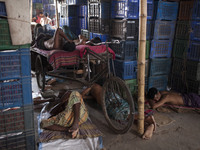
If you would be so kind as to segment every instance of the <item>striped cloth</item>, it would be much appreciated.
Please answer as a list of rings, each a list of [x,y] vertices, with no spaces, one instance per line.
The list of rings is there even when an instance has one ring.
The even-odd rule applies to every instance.
[[[79,50],[76,50],[72,52],[69,52],[61,50],[51,50],[49,55],[48,55],[47,59],[49,63],[53,68],[55,70],[59,68],[60,67],[64,66],[77,65],[79,62],[79,57],[80,53]]]

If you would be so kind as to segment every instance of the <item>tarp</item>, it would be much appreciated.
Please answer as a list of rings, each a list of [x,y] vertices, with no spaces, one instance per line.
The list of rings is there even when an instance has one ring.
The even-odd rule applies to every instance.
[[[31,33],[30,13],[29,1],[30,0],[0,0],[1,1],[5,2],[6,6],[7,16],[9,24],[10,32],[13,46],[14,45],[22,45],[26,44],[31,43],[32,38]]]

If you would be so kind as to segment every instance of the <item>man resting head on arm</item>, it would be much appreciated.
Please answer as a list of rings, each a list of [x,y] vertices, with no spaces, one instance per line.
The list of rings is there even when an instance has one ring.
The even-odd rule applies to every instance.
[[[165,91],[159,91],[155,88],[153,87],[151,88],[150,88],[147,94],[147,97],[149,101],[149,103],[153,110],[154,109],[155,109],[161,106],[162,106],[167,103],[168,104],[175,105],[188,106],[186,107],[200,108],[200,96],[194,93],[185,94],[177,93],[179,92]]]

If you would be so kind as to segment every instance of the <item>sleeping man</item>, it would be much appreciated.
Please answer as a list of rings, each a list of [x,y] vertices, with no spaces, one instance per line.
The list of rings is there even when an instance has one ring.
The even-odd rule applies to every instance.
[[[200,96],[194,93],[183,94],[175,92],[169,91],[159,91],[155,88],[153,87],[151,88],[150,88],[147,94],[147,98],[149,99],[149,103],[152,108],[155,109],[159,107],[164,105],[166,103],[173,105],[177,105],[189,107],[196,108],[200,108]]]
[[[62,131],[73,134],[72,135],[72,138],[76,138],[77,135],[79,130],[79,126],[83,123],[87,121],[88,117],[88,112],[83,100],[82,96],[89,90],[87,88],[85,91],[80,94],[79,92],[75,91],[68,91],[63,95],[59,101],[59,103],[53,107],[50,111],[51,117],[45,120],[42,120],[40,125],[42,129],[57,131]]]
[[[74,42],[71,40],[69,40],[62,30],[63,29],[58,28],[55,32],[53,38],[52,36],[47,34],[41,33],[39,35],[36,39],[36,47],[40,49],[47,50],[61,50],[70,51],[74,51],[76,47]]]

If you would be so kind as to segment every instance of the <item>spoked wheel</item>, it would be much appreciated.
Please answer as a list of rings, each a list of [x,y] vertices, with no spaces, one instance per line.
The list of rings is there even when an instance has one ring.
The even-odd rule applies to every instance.
[[[39,54],[36,58],[35,67],[36,76],[38,87],[43,91],[44,91],[45,85],[45,74],[42,62],[41,56]]]
[[[132,125],[133,122],[135,109],[132,97],[130,92],[123,80],[117,77],[112,77],[108,79],[107,80],[103,86],[102,106],[103,112],[107,122],[112,130],[117,133],[121,134],[125,133],[129,130]]]

